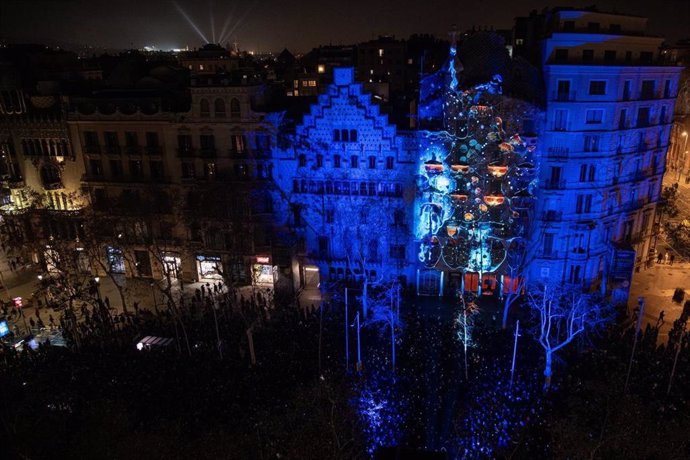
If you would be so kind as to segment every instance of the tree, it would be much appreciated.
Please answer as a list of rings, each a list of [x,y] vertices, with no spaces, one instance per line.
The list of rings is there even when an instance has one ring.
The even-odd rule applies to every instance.
[[[366,324],[373,325],[379,325],[382,333],[386,328],[390,328],[391,336],[391,357],[392,369],[395,370],[396,360],[396,328],[402,328],[403,324],[400,318],[399,310],[400,302],[400,285],[396,282],[390,282],[383,288],[377,289],[370,299],[369,304],[371,308],[371,315]]]
[[[544,388],[549,390],[552,380],[552,366],[554,354],[570,343],[579,336],[592,332],[609,322],[611,309],[608,304],[596,298],[592,294],[584,293],[580,286],[570,285],[558,285],[546,283],[541,283],[530,286],[527,291],[527,297],[528,303],[536,318],[536,325],[532,332],[545,352]]]
[[[464,295],[460,292],[460,310],[455,321],[458,329],[457,328],[456,336],[463,346],[464,358],[464,367],[465,379],[468,380],[468,371],[467,352],[468,348],[473,347],[474,344],[472,335],[475,323],[475,314],[478,313],[478,306],[472,301],[466,301]]]

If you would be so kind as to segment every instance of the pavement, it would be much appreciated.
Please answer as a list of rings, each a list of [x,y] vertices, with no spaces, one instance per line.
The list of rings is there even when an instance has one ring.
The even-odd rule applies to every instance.
[[[659,320],[660,313],[664,313],[659,332],[659,343],[667,342],[669,332],[674,321],[680,317],[685,300],[690,300],[690,263],[683,260],[667,239],[662,227],[659,234],[656,247],[657,253],[676,255],[673,265],[668,262],[660,264],[654,263],[648,268],[643,268],[633,276],[628,304],[629,312],[638,307],[638,297],[645,297],[645,312],[643,318],[643,329],[649,323],[653,328]],[[678,183],[678,194],[677,205],[679,209],[679,215],[672,219],[664,215],[663,221],[679,221],[690,216],[690,184],[685,184],[685,175],[681,175],[678,182],[678,172],[670,169],[664,177],[663,186],[667,187]],[[672,298],[676,288],[683,288],[686,292],[686,296],[681,304],[673,302]]]
[[[645,297],[645,308],[642,325],[643,329],[649,324],[653,327],[657,324],[660,314],[664,312],[663,321],[660,326],[658,343],[665,343],[668,338],[668,333],[673,323],[681,314],[685,300],[690,300],[690,263],[658,264],[654,263],[650,268],[641,270],[633,276],[628,304],[629,312],[638,307],[638,297]],[[675,288],[683,288],[686,293],[684,300],[679,304],[672,301]]]

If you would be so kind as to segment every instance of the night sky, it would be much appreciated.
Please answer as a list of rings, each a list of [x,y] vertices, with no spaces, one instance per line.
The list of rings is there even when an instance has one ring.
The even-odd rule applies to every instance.
[[[476,26],[492,25],[496,28],[511,28],[514,16],[527,15],[530,10],[557,5],[582,6],[593,4],[593,0],[548,3],[542,0],[387,0],[344,0],[339,2],[326,0],[236,0],[232,1],[178,0],[179,5],[197,24],[202,33],[212,42],[210,12],[214,14],[217,37],[228,15],[232,14],[228,29],[234,28],[230,41],[237,40],[241,49],[259,51],[278,51],[284,47],[297,51],[306,51],[320,44],[343,44],[367,40],[381,34],[393,34],[401,38],[414,33],[432,33],[443,37],[453,22],[462,30]],[[0,39],[52,43],[88,44],[99,47],[125,48],[152,45],[165,49],[185,46],[196,47],[204,43],[170,0],[0,0]],[[605,0],[596,3],[600,10],[621,12],[650,17],[649,33],[666,36],[671,41],[690,36],[690,0]],[[424,9],[419,5],[431,5]]]

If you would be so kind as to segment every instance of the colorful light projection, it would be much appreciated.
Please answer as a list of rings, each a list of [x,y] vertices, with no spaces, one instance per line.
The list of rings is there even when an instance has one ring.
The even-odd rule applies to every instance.
[[[420,160],[417,178],[416,238],[419,242],[418,259],[426,268],[484,273],[497,271],[506,259],[511,240],[525,235],[525,218],[533,205],[533,189],[536,184],[534,164],[531,157],[535,147],[526,143],[518,134],[508,134],[504,129],[504,123],[497,109],[504,97],[501,93],[501,76],[495,76],[491,82],[465,90],[459,89],[456,68],[463,68],[455,62],[455,48],[451,47],[442,107],[443,129],[436,131],[422,131],[420,139]],[[428,101],[436,106],[439,101]]]

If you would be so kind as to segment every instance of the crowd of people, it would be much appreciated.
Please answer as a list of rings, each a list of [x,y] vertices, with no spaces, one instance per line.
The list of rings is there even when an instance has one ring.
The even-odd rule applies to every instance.
[[[397,340],[398,360],[393,370],[389,330],[363,324],[360,338],[363,367],[355,366],[356,334],[352,324],[355,306],[346,320],[342,306],[336,301],[311,310],[291,304],[276,305],[269,290],[238,291],[216,282],[161,305],[135,304],[133,314],[112,314],[107,299],[66,310],[59,320],[51,316],[47,321],[61,324],[71,346],[69,350],[47,347],[19,352],[3,348],[0,364],[0,403],[12,423],[3,428],[11,437],[10,449],[20,457],[46,458],[58,451],[63,457],[90,458],[109,451],[107,458],[217,458],[236,451],[235,458],[367,458],[390,444],[444,453],[450,458],[494,458],[509,454],[516,458],[559,457],[576,448],[582,453],[601,452],[604,459],[624,442],[649,452],[621,423],[632,407],[649,416],[647,421],[636,420],[638,430],[645,429],[647,444],[670,454],[689,445],[685,440],[662,445],[661,438],[675,434],[670,427],[690,428],[688,389],[679,384],[666,395],[666,381],[677,345],[690,352],[687,339],[658,349],[652,328],[641,337],[627,395],[620,390],[633,339],[629,329],[616,325],[593,343],[581,343],[562,354],[560,378],[548,393],[543,393],[541,352],[527,331],[520,338],[515,376],[511,377],[513,330],[501,330],[487,310],[480,314],[467,361],[467,379],[453,315],[442,316],[439,312],[457,307],[451,304],[432,309],[410,298],[405,301]],[[135,341],[146,335],[174,338],[174,346],[139,352]],[[679,382],[690,376],[690,353],[681,353],[674,371]],[[345,357],[345,330],[350,332],[350,360]],[[602,412],[602,401],[611,401],[610,413]],[[627,448],[628,458],[646,458]]]

